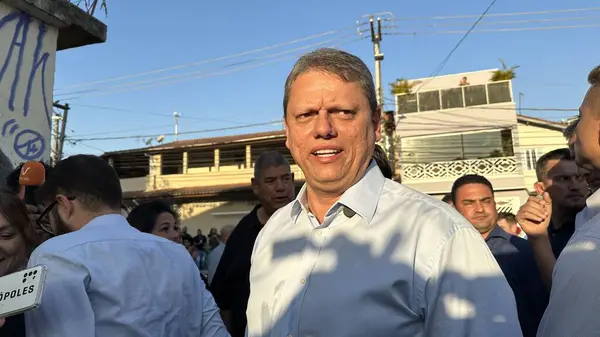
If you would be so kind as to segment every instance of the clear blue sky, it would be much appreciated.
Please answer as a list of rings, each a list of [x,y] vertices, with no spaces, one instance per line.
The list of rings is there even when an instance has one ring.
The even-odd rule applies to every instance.
[[[80,96],[76,99],[62,101],[72,103],[67,135],[76,138],[147,135],[173,132],[172,111],[181,112],[180,132],[221,128],[280,119],[283,82],[295,59],[272,62],[310,49],[289,50],[331,40],[346,41],[356,36],[354,25],[364,14],[388,11],[402,18],[481,14],[489,1],[413,1],[382,0],[377,2],[308,0],[297,2],[273,0],[249,1],[186,1],[108,0],[109,16],[97,15],[109,26],[107,43],[60,52],[57,56],[55,87],[55,99]],[[525,95],[523,107],[577,108],[587,87],[585,80],[590,69],[599,63],[600,47],[596,42],[600,27],[540,31],[495,32],[471,34],[454,54],[440,74],[447,74],[500,67],[498,58],[503,58],[509,65],[520,64],[514,84],[515,97],[522,91]],[[383,65],[384,85],[399,77],[414,78],[429,76],[460,38],[461,34],[385,36],[382,44],[385,60]],[[215,58],[305,37],[342,28],[339,33],[241,57],[85,87],[70,86]],[[479,25],[479,29],[579,25],[592,24],[598,21],[600,11],[525,16],[491,17],[481,22],[535,20],[557,18],[592,17],[586,20]],[[489,14],[596,7],[597,1],[583,0],[567,3],[557,0],[519,2],[499,0]],[[387,32],[466,30],[476,19],[461,20],[397,21],[397,29],[385,28]],[[81,141],[77,146],[66,145],[65,153],[96,153],[144,146],[141,139]],[[372,66],[372,44],[366,40],[338,46],[359,56]],[[184,81],[180,74],[203,74],[229,70],[266,61],[274,63],[211,77]],[[263,126],[251,128],[180,136],[180,139],[262,131],[280,127]],[[92,89],[102,89],[144,81],[153,87],[127,92],[120,86],[107,95],[105,91],[67,94]],[[558,119],[573,115],[565,112],[527,112],[543,118]],[[156,78],[169,77],[174,83],[156,82]],[[247,62],[236,66],[231,63]]]

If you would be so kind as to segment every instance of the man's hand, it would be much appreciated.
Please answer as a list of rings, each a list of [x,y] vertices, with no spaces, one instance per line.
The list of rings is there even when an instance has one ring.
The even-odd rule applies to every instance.
[[[530,196],[525,204],[521,206],[516,216],[517,222],[529,237],[533,239],[540,237],[547,236],[549,226],[552,212],[552,201],[548,193],[544,192],[543,199],[536,196]]]

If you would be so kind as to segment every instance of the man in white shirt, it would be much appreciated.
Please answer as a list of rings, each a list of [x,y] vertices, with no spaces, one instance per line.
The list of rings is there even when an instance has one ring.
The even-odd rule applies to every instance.
[[[372,158],[375,144],[381,137],[380,114],[371,73],[360,59],[343,51],[325,48],[309,53],[298,60],[286,81],[283,107],[288,149],[304,174],[306,182],[295,200],[275,213],[260,232],[254,247],[250,277],[251,290],[247,311],[249,337],[314,336],[340,337],[359,336],[379,337],[398,336],[522,336],[518,321],[514,296],[497,263],[477,231],[449,205],[385,178]]]
[[[554,267],[550,300],[538,331],[539,337],[597,336],[600,329],[600,321],[597,316],[600,311],[600,289],[597,284],[600,279],[600,224],[600,207],[595,207],[600,196],[600,191],[595,191],[593,195],[588,198],[584,216],[577,218],[583,222],[576,224],[576,230],[567,245],[561,253]],[[576,159],[579,166],[590,165],[596,170],[600,170],[600,111],[600,65],[590,72],[588,79],[590,87],[579,110],[580,119],[576,131],[575,149]]]
[[[122,193],[118,176],[111,166],[99,157],[88,155],[76,155],[63,160],[58,163],[39,192],[41,201],[47,206],[37,223],[42,226],[44,217],[49,216],[51,228],[44,229],[57,235],[37,248],[30,257],[29,266],[45,265],[48,269],[41,305],[38,309],[27,312],[25,316],[27,337],[58,337],[109,336],[113,337],[182,336],[228,336],[213,299],[205,287],[191,258],[183,246],[154,235],[142,233],[128,224],[120,212]]]

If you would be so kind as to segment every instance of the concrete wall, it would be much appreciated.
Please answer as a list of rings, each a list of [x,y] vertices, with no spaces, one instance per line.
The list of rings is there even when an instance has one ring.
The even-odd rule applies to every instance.
[[[219,229],[226,225],[237,225],[241,218],[251,211],[258,201],[254,200],[248,200],[246,201],[219,201],[187,203],[181,205],[179,211],[181,218],[181,225],[187,227],[190,234],[195,235],[198,229],[202,229],[203,233],[208,233],[211,228],[215,228]]]
[[[514,103],[504,103],[477,107],[473,107],[466,109],[457,109],[404,114],[404,118],[398,120],[396,131],[400,138],[419,136],[436,135],[474,131],[478,130],[512,128],[517,125],[516,108]]]
[[[415,87],[419,92],[449,88],[454,87],[458,87],[462,78],[467,76],[467,80],[470,85],[477,85],[490,83],[490,79],[496,69],[492,69],[490,70],[486,70],[463,73],[446,75],[430,78],[411,79],[410,81],[419,83]]]
[[[52,114],[52,99],[58,32],[57,28],[47,25],[36,19],[5,4],[0,2],[0,67],[0,121],[2,141],[0,143],[0,171],[0,177],[4,177],[15,165],[28,160],[48,160],[50,152],[50,126]]]
[[[566,148],[567,146],[566,142],[562,134],[562,131],[552,130],[545,128],[529,125],[519,124],[518,126],[521,157],[523,161],[523,167],[526,187],[529,191],[533,191],[533,185],[537,180],[533,164],[536,162],[539,157],[546,153],[559,148]]]

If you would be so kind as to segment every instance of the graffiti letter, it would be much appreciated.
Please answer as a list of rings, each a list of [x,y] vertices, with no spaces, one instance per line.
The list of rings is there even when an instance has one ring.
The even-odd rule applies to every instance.
[[[12,82],[9,102],[8,106],[11,111],[14,111],[14,101],[19,80],[23,57],[23,53],[25,48],[30,19],[27,15],[17,12],[15,12],[8,15],[0,20],[0,30],[6,23],[18,18],[18,21],[14,32],[12,41],[9,47],[7,55],[3,65],[0,71],[0,82],[4,77],[5,73],[11,61],[13,53],[15,47],[19,47],[17,63],[15,69],[15,75]],[[19,35],[21,35],[21,40],[19,41]]]
[[[40,22],[36,47],[34,53],[32,66],[28,81],[23,109],[23,115],[28,116],[32,88],[37,70],[41,67],[41,83],[42,99],[44,103],[45,111],[44,111],[47,118],[48,125],[50,128],[51,118],[47,103],[47,97],[45,85],[45,77],[47,62],[50,54],[47,52],[40,56],[43,46],[43,40],[47,31],[47,26]]]

